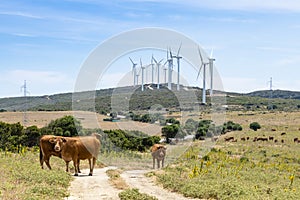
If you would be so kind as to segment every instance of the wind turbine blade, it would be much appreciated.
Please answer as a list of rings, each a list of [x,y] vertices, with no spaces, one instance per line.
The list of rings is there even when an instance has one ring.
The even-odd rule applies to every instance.
[[[182,44],[182,43],[181,41],[177,54],[177,56],[178,58],[179,54]]]
[[[201,66],[198,72],[198,74],[196,80],[198,80],[199,76],[203,66],[203,64],[201,64]]]
[[[170,56],[170,58],[173,58],[171,50],[171,48],[169,48]]]
[[[198,51],[201,61],[201,63],[203,63],[203,59],[201,53],[199,45],[198,47]]]
[[[158,64],[158,63],[154,57],[153,56],[152,54],[152,61],[153,59],[155,63]]]
[[[213,47],[211,50],[210,58],[213,58]]]
[[[142,68],[142,61],[140,57],[140,65]]]
[[[162,59],[157,63],[159,64],[164,60]]]
[[[129,56],[129,58],[133,65],[135,65],[135,64],[131,58]]]

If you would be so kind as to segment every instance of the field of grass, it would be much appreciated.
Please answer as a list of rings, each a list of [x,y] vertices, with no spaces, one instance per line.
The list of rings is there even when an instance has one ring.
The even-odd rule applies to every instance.
[[[205,146],[205,142],[196,142],[175,162],[167,166],[164,170],[154,173],[159,183],[163,184],[164,187],[183,194],[189,197],[209,199],[299,199],[300,193],[300,144],[294,142],[294,138],[300,137],[300,117],[299,112],[291,113],[278,112],[276,113],[246,113],[235,112],[227,114],[227,119],[236,122],[241,123],[244,129],[240,132],[232,132],[221,136],[217,142],[210,148],[208,154]],[[249,129],[249,122],[257,121],[262,125],[262,129],[255,131]],[[253,142],[254,137],[268,137],[274,137],[274,140]],[[225,142],[224,137],[233,136],[238,142]],[[249,140],[242,141],[243,138],[249,137]]]
[[[39,156],[37,152],[33,152],[24,150],[24,151],[18,154],[14,154],[9,152],[0,152],[0,166],[1,170],[0,183],[0,199],[10,200],[14,200],[16,199],[20,200],[25,199],[23,200],[31,199],[29,200],[52,199],[61,199],[69,195],[67,189],[72,179],[72,176],[65,172],[64,162],[58,158],[52,157],[51,160],[51,164],[54,170],[41,170],[39,163]]]

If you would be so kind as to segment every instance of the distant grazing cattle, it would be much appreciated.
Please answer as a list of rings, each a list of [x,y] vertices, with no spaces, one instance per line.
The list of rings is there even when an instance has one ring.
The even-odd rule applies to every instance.
[[[281,136],[286,135],[286,134],[287,133],[283,132],[282,131]]]
[[[235,140],[232,140],[232,142],[237,142],[237,139],[233,139]]]
[[[299,141],[298,138],[293,138],[295,139],[292,141],[297,142]]]
[[[40,164],[42,169],[44,168],[43,163],[45,162],[48,168],[51,169],[50,162],[50,157],[53,155],[61,158],[61,152],[58,152],[54,150],[54,148],[55,144],[51,143],[50,142],[49,140],[56,137],[56,138],[60,138],[62,136],[47,135],[43,135],[40,139],[39,143],[40,153]]]
[[[247,141],[251,138],[249,137],[245,138],[247,139]]]
[[[61,152],[61,156],[62,158],[66,163],[66,171],[68,171],[68,165],[71,160],[72,160],[74,165],[75,171],[75,176],[78,176],[79,168],[79,160],[83,160],[88,159],[90,169],[89,176],[92,176],[94,167],[100,150],[100,143],[99,139],[96,134],[92,136],[78,137],[69,137],[53,138],[53,139],[49,141],[54,144],[55,144],[54,149],[55,151],[60,152]]]
[[[254,137],[253,142],[256,142],[257,141],[257,137]]]
[[[166,154],[166,147],[160,144],[155,144],[150,148],[152,149],[150,149],[153,160],[153,170],[155,167],[155,159],[157,162],[157,168],[160,168],[160,162],[162,162],[162,167],[164,167],[164,161]]]
[[[257,137],[257,141],[268,141],[268,138],[259,137],[258,139]]]
[[[232,136],[230,137],[225,138],[223,139],[227,142],[234,140],[234,137]]]
[[[246,140],[243,136],[241,139],[241,141],[245,141]]]
[[[283,140],[282,138],[281,143],[284,143],[284,139]]]
[[[276,139],[275,138],[274,143],[277,143],[279,141]]]
[[[273,136],[269,136],[269,140],[274,140],[274,137]]]
[[[274,128],[272,128],[271,131],[278,131]]]

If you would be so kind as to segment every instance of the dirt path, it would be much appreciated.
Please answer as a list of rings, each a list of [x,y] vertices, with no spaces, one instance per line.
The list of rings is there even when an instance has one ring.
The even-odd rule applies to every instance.
[[[95,168],[94,171],[93,176],[88,176],[89,171],[88,169],[80,170],[83,172],[77,177],[75,177],[75,180],[71,182],[71,185],[69,189],[70,193],[69,197],[65,198],[65,200],[100,200],[98,199],[105,200],[119,200],[118,196],[119,190],[110,185],[108,176],[106,175],[106,171],[110,169],[115,169],[115,167],[107,167],[103,168]]]
[[[65,200],[102,200],[119,200],[118,194],[121,190],[116,189],[109,183],[109,179],[106,173],[107,169],[116,169],[116,167],[107,167],[103,168],[94,169],[94,173],[93,176],[88,176],[89,169],[82,170],[82,173],[72,181],[71,185],[69,189],[70,193],[70,197],[65,198]],[[160,200],[172,199],[177,200],[186,200],[188,199],[179,194],[173,193],[162,188],[156,185],[151,178],[146,177],[143,175],[151,170],[130,170],[122,173],[121,176],[125,181],[131,188],[138,188],[141,193],[146,193],[152,196],[156,197]]]
[[[148,178],[143,175],[148,172],[150,171],[148,170],[132,170],[130,171],[126,171],[121,174],[121,176],[131,188],[138,188],[140,193],[146,193],[152,196],[154,196],[160,200],[167,200],[171,199],[176,200],[189,200],[192,198],[187,198],[179,194],[171,192],[160,187],[155,184],[152,179]]]

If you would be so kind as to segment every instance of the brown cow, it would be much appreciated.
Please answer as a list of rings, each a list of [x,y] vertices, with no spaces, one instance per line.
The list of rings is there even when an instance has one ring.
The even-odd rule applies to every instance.
[[[51,169],[50,162],[50,160],[49,162],[51,155],[56,156],[61,158],[61,153],[54,150],[54,144],[50,143],[49,140],[55,137],[59,138],[61,136],[47,135],[43,135],[40,139],[40,146],[39,144],[40,152],[40,164],[42,169],[44,168],[43,165],[44,161],[45,162],[48,168]]]
[[[56,151],[55,152],[54,147],[56,145],[51,142],[52,140],[61,138],[62,136],[47,135],[43,135],[40,139],[40,146],[39,144],[40,152],[40,164],[42,169],[44,169],[43,164],[45,162],[48,168],[51,170],[50,162],[50,158],[52,155],[61,158],[61,152]],[[79,159],[78,161],[78,167],[79,165]],[[68,170],[68,166],[66,170],[67,172]],[[78,169],[78,170],[80,174],[80,169]]]
[[[97,138],[96,134],[92,136],[78,137],[66,137],[56,138],[50,141],[54,144],[55,144],[54,149],[55,151],[60,152],[61,152],[61,156],[64,161],[66,162],[66,167],[68,172],[68,165],[71,160],[72,160],[74,165],[75,171],[75,176],[78,176],[79,168],[79,160],[83,160],[88,159],[89,161],[89,165],[90,169],[89,176],[92,176],[94,167],[100,150],[100,142]]]
[[[234,140],[234,137],[232,136],[230,137],[225,138],[223,139],[227,142]]]
[[[151,147],[150,151],[151,149],[151,153],[153,160],[153,169],[155,169],[155,160],[157,160],[157,168],[160,168],[160,160],[162,163],[162,167],[164,167],[164,161],[166,154],[166,149],[168,149],[164,146],[160,144],[155,144]]]

